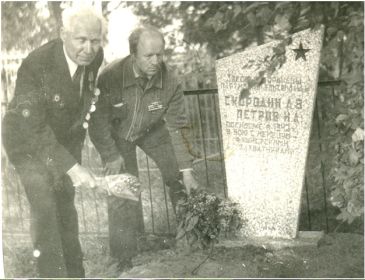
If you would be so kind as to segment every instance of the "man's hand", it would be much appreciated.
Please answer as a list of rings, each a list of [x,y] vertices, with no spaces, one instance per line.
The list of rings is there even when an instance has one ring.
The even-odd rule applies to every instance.
[[[117,159],[111,162],[106,162],[105,165],[105,175],[115,175],[120,173],[122,169],[125,169],[125,165],[124,160],[120,155]]]
[[[78,186],[93,188],[96,186],[96,181],[91,171],[90,171],[78,164],[75,164],[71,169],[67,171],[67,173],[71,179],[74,187],[80,187]]]
[[[187,189],[189,195],[192,189],[196,189],[199,187],[198,183],[195,178],[193,173],[193,169],[182,170],[183,178],[183,183]]]

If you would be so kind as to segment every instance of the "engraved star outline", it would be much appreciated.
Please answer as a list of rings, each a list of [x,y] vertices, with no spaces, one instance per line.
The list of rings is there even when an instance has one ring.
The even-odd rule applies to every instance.
[[[296,49],[292,49],[296,54],[295,60],[298,60],[300,58],[304,58],[302,59],[306,61],[306,56],[304,55],[312,49],[304,49],[303,46],[302,42],[300,42],[299,45],[300,46]]]

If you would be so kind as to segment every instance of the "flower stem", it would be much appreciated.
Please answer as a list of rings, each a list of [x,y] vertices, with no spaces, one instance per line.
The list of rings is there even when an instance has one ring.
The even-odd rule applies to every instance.
[[[211,242],[211,246],[210,251],[208,255],[198,266],[193,269],[191,273],[193,274],[191,275],[196,275],[199,268],[211,257],[214,247],[214,242]]]

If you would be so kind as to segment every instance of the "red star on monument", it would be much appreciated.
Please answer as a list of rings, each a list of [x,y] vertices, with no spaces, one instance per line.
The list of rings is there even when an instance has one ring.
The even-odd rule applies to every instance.
[[[305,54],[306,53],[311,50],[309,49],[304,49],[302,43],[303,42],[300,42],[299,47],[296,49],[292,49],[292,50],[297,53],[296,54],[295,60],[299,60],[297,59],[302,58],[306,61],[306,57]]]

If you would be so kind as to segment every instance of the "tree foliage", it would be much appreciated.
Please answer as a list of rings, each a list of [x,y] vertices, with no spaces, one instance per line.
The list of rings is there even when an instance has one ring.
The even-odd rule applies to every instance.
[[[152,24],[161,28],[180,21],[179,29],[183,34],[183,41],[188,43],[188,49],[195,45],[199,50],[197,55],[203,56],[208,54],[214,59],[226,56],[241,51],[250,46],[259,45],[277,39],[282,39],[293,33],[309,28],[313,28],[321,24],[325,25],[325,35],[321,58],[320,73],[320,79],[341,81],[340,85],[329,91],[319,90],[318,100],[325,105],[326,111],[323,117],[323,126],[321,138],[322,151],[321,160],[327,167],[325,176],[330,179],[327,183],[330,194],[329,198],[332,204],[341,210],[338,219],[351,223],[356,217],[363,217],[364,199],[364,182],[363,177],[364,163],[363,140],[364,136],[363,95],[363,51],[364,47],[363,28],[363,2],[200,2],[163,2],[160,6],[147,2],[130,2],[137,14],[143,17],[145,23]],[[186,67],[197,62],[191,60],[182,65]],[[203,64],[198,69],[204,68]],[[195,73],[199,75],[200,70]]]
[[[1,4],[1,15],[2,23],[1,27],[2,37],[2,50],[8,51],[11,50],[18,50],[29,51],[58,36],[58,32],[61,12],[60,6],[60,2],[49,2],[48,4],[39,2],[29,1],[3,1]]]

